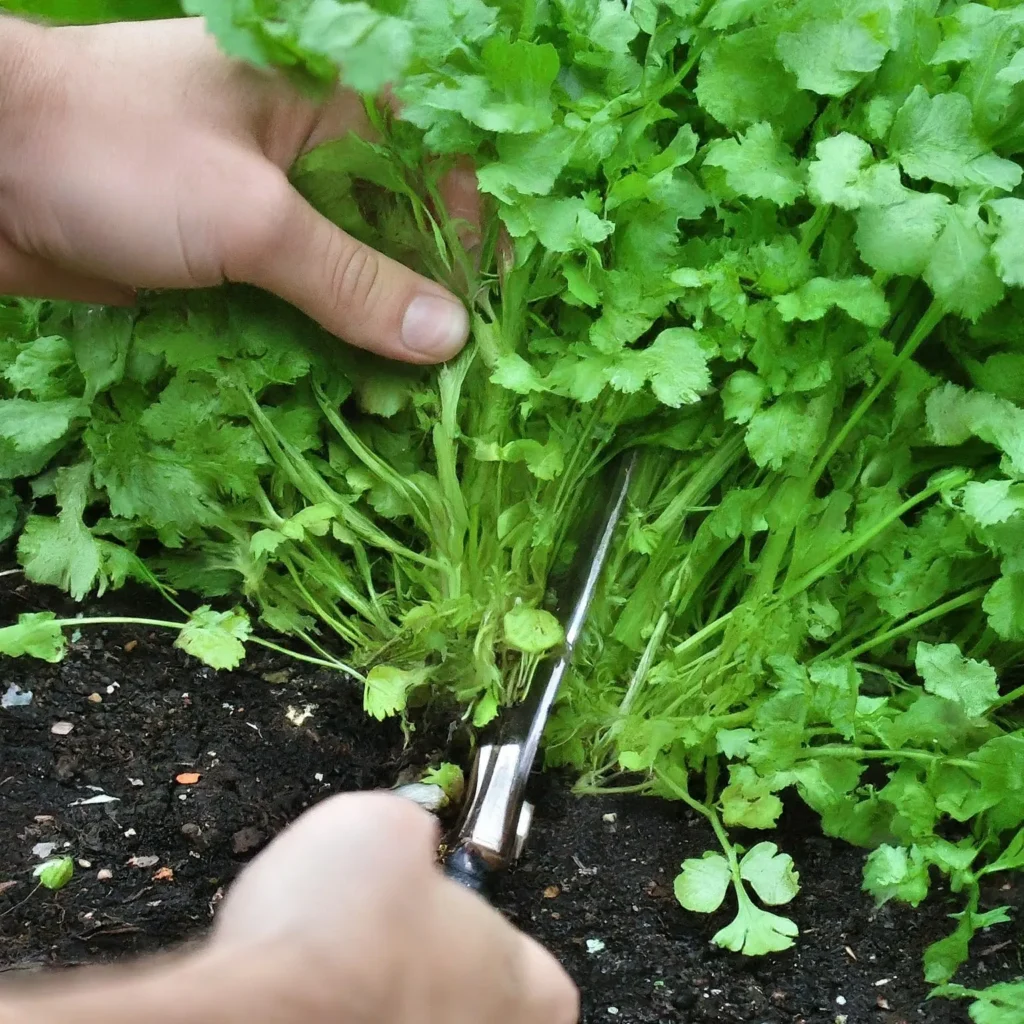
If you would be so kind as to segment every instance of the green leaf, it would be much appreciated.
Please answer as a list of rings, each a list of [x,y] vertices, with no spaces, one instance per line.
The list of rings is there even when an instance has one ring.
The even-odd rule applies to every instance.
[[[40,886],[52,891],[57,891],[65,887],[72,880],[74,873],[74,861],[69,857],[62,857],[48,860],[36,867],[33,872],[34,877],[38,878]]]
[[[995,155],[976,133],[970,100],[959,92],[950,92],[930,97],[924,87],[918,84],[897,114],[889,140],[890,150],[910,177],[928,179],[949,185],[960,186],[974,185],[994,187],[1011,192],[1020,182],[1024,173],[1018,165]]]
[[[998,635],[1004,639],[1020,642],[1024,639],[1024,572],[1018,572],[1003,577],[994,583],[984,599],[983,608],[989,618],[989,623]]]
[[[709,852],[704,854],[702,858],[691,858],[683,862],[681,873],[675,879],[674,890],[677,900],[685,909],[698,913],[712,913],[718,909],[724,900],[732,877],[728,861],[721,854]]]
[[[377,665],[367,675],[364,692],[364,710],[377,720],[382,721],[405,710],[410,693],[424,684],[429,676],[426,669],[405,670],[392,666]]]
[[[48,611],[40,613],[21,613],[16,624],[0,628],[0,654],[12,657],[20,657],[26,655],[53,663],[61,662],[66,650],[65,638],[54,614]]]
[[[797,925],[790,919],[776,915],[755,906],[745,895],[741,900],[736,918],[713,936],[712,942],[716,945],[747,956],[758,956],[783,951],[792,947],[799,932]]]
[[[817,143],[814,160],[808,166],[808,191],[811,198],[819,205],[832,205],[848,210],[856,210],[874,197],[870,180],[864,172],[873,163],[873,154],[870,144],[846,131]]]
[[[919,848],[915,846],[909,849],[883,844],[870,853],[865,866],[863,888],[874,896],[879,907],[893,898],[916,907],[927,897],[930,888],[929,868]]]
[[[705,167],[721,168],[727,188],[737,195],[767,199],[779,206],[789,206],[804,193],[804,177],[799,164],[788,147],[779,139],[771,125],[766,122],[760,122],[751,126],[740,139],[714,140],[707,148],[704,163]]]
[[[1013,198],[1004,198],[988,202],[987,207],[995,216],[995,239],[991,247],[992,256],[999,274],[1005,284],[1015,287],[1024,287],[1024,200]]]
[[[1005,289],[996,271],[985,234],[986,227],[979,216],[977,207],[951,207],[944,227],[936,240],[923,276],[937,298],[949,310],[975,321],[1002,299]]]
[[[452,805],[457,805],[461,803],[465,789],[465,777],[463,771],[458,765],[446,762],[428,770],[423,776],[421,780],[424,784],[435,785],[441,788]]]
[[[852,277],[844,279],[813,278],[802,285],[797,291],[775,297],[775,302],[783,319],[788,322],[793,320],[814,321],[822,319],[832,307],[841,309],[853,319],[875,328],[883,326],[889,318],[889,310],[883,290],[870,279],[865,277]]]
[[[783,808],[781,800],[772,792],[770,782],[758,776],[754,769],[745,765],[735,765],[730,768],[730,783],[722,791],[720,798],[724,822],[728,825],[762,829],[774,828]]]
[[[564,630],[556,617],[546,610],[529,607],[525,605],[519,605],[506,613],[503,619],[503,633],[505,641],[510,647],[530,655],[540,655],[562,644],[565,638]]]
[[[789,22],[789,29],[778,36],[777,51],[784,64],[795,74],[800,87],[824,95],[840,97],[854,89],[865,75],[877,70],[897,40],[894,9],[884,0],[860,0],[850,3],[845,0],[805,0],[797,4]]]
[[[645,382],[649,382],[655,397],[663,404],[673,408],[698,402],[711,382],[707,352],[701,347],[698,334],[689,328],[679,327],[663,330],[646,349],[625,351],[609,371],[609,381],[613,388],[626,393],[635,393]]]
[[[979,929],[1010,921],[1005,908],[997,908],[983,913],[978,913],[969,909],[960,914],[952,915],[959,920],[957,927],[951,934],[927,947],[924,954],[925,978],[931,984],[943,984],[949,981],[960,967],[968,958],[970,941]]]
[[[969,717],[976,718],[985,714],[999,699],[999,689],[996,670],[989,664],[964,657],[955,644],[934,645],[921,641],[917,646],[915,665],[927,691],[959,704]]]
[[[741,877],[751,885],[758,896],[763,902],[771,906],[783,905],[791,901],[799,891],[799,875],[795,870],[792,858],[787,854],[780,853],[777,846],[770,842],[763,842],[756,845],[746,853],[740,862]]]
[[[245,643],[251,635],[250,619],[240,607],[223,613],[215,611],[207,604],[194,611],[180,632],[174,645],[216,670],[233,670],[241,664],[245,656]]]
[[[1024,510],[1024,486],[1007,479],[995,479],[983,482],[972,481],[965,485],[963,490],[962,503],[965,513],[981,526],[991,526],[1006,522]]]
[[[12,441],[15,449],[22,452],[40,449],[64,437],[69,431],[72,421],[84,413],[82,403],[77,399],[68,398],[37,402],[27,399],[13,398],[0,401],[0,437]]]

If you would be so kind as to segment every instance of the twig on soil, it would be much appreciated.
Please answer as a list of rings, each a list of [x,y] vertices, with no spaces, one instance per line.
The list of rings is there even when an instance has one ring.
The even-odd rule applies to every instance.
[[[43,887],[42,883],[38,883],[29,893],[25,898],[7,910],[0,914],[0,919],[4,918],[10,915],[30,901],[35,894]]]

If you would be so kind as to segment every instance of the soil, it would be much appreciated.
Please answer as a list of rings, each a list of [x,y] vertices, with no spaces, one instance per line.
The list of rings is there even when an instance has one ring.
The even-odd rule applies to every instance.
[[[85,632],[61,665],[0,658],[0,693],[12,682],[34,694],[30,706],[0,711],[0,982],[5,972],[77,966],[161,950],[200,936],[209,926],[225,887],[267,841],[309,806],[335,792],[392,785],[429,747],[429,729],[407,747],[397,726],[367,722],[357,693],[333,676],[272,656],[254,655],[240,672],[213,673],[175,649],[167,635],[145,629],[119,627]],[[682,860],[714,848],[714,837],[700,819],[678,805],[631,798],[575,799],[562,778],[541,777],[535,831],[523,863],[502,885],[496,902],[513,921],[555,951],[582,988],[585,1023],[722,1022],[837,1024],[967,1024],[965,1005],[926,998],[920,959],[925,946],[951,929],[957,898],[940,894],[917,910],[891,904],[879,909],[859,890],[864,853],[820,836],[809,819],[790,811],[774,840],[795,858],[803,889],[791,909],[802,933],[795,950],[769,958],[747,959],[714,948],[709,939],[728,917],[701,918],[678,907],[671,884]],[[960,981],[977,987],[1021,975],[1022,914],[978,939]],[[74,880],[60,892],[34,891],[30,874],[40,842],[78,860]],[[0,576],[0,624],[23,611],[66,608],[57,596]],[[1024,890],[1019,878],[1010,887],[986,893],[985,905],[1021,906]],[[139,611],[140,603],[123,595],[102,605],[104,612]],[[53,735],[55,722],[72,723],[68,736]],[[117,797],[116,802],[81,804],[99,796]]]

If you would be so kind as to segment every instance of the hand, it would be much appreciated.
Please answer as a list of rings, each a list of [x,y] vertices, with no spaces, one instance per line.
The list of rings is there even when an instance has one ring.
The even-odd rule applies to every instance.
[[[226,280],[248,283],[276,293],[352,344],[409,362],[430,363],[450,358],[465,344],[469,318],[463,306],[443,288],[354,240],[314,211],[290,185],[286,173],[298,156],[323,141],[368,128],[360,99],[344,91],[318,109],[280,79],[225,58],[198,19],[46,29],[0,16],[0,140],[0,293],[128,304],[136,289],[212,287]]]
[[[242,875],[219,913],[216,933],[207,955],[215,962],[253,965],[248,986],[267,978],[268,990],[258,994],[258,1003],[301,998],[303,1023],[339,1024],[576,1024],[579,1006],[574,986],[548,952],[516,931],[478,896],[446,879],[435,865],[438,834],[432,817],[414,805],[395,796],[362,794],[337,797],[315,808],[283,835]]]
[[[218,912],[213,938],[192,952],[135,966],[76,970],[67,980],[29,983],[25,990],[0,987],[0,1024],[182,1024],[199,1020],[207,1024],[577,1024],[579,999],[572,983],[549,953],[514,929],[479,897],[445,878],[434,864],[438,834],[431,816],[400,796],[352,793],[321,803],[277,839],[241,876]]]

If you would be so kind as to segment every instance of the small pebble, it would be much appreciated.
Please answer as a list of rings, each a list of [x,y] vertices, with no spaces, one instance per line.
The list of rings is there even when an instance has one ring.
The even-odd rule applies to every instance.
[[[837,996],[835,1001],[837,1005],[841,1006],[845,1006],[847,1002],[846,998],[843,995]]]
[[[94,692],[88,696],[87,700],[92,703],[99,704],[103,702],[102,696],[98,693]]]
[[[54,735],[63,737],[69,735],[72,731],[74,727],[72,723],[65,721],[58,721],[52,726],[50,731]]]
[[[588,939],[586,942],[587,953],[591,955],[596,955],[604,951],[607,948],[605,942],[599,939]]]
[[[88,860],[84,859],[79,859],[78,862],[79,867],[86,869],[90,869],[92,866],[92,862]]]
[[[617,820],[617,813],[608,813],[604,814],[602,819],[604,823],[610,824],[614,824]]]
[[[110,869],[104,868],[97,871],[97,880],[102,881],[107,881],[113,878],[113,873]]]

